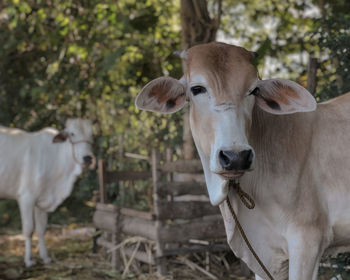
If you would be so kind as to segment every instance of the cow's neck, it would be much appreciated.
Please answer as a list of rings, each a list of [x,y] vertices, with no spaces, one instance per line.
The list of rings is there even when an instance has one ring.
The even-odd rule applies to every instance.
[[[254,199],[256,206],[253,210],[247,209],[239,199],[237,194],[231,189],[229,194],[230,200],[245,231],[248,238],[264,263],[272,271],[280,271],[285,259],[283,254],[287,251],[285,240],[281,234],[286,229],[278,228],[284,225],[280,220],[286,217],[282,212],[291,213],[295,206],[295,201],[298,197],[298,178],[310,144],[310,137],[312,133],[312,114],[298,114],[279,116],[267,113],[255,106],[253,113],[251,132],[248,138],[249,144],[253,147],[256,156],[253,171],[245,174],[240,180],[241,188],[249,194]],[[261,269],[243,241],[227,208],[224,202],[220,207],[223,215],[229,244],[237,256],[243,259],[254,271],[262,273]],[[272,258],[266,258],[266,256],[273,256],[277,253],[268,250],[274,250],[266,246],[258,240],[274,240],[274,243],[283,248],[279,253],[282,258],[278,261]],[[291,176],[292,172],[296,176]]]
[[[73,176],[75,180],[75,177],[81,174],[82,170],[82,169],[81,165],[76,162],[73,156],[72,144],[67,141],[67,142],[61,144],[59,147],[61,149],[59,155],[60,156],[62,161],[60,161],[65,163],[62,167],[62,172],[63,172],[68,176]]]
[[[279,188],[278,192],[288,186],[290,192],[293,186],[297,188],[298,173],[299,175],[303,164],[307,158],[311,143],[313,113],[299,113],[287,115],[275,115],[262,111],[259,107],[255,106],[253,112],[251,131],[249,138],[249,142],[255,152],[256,156],[254,164],[254,171],[243,176],[242,181],[243,187],[251,193],[255,199],[262,199],[266,201],[266,197],[270,195],[270,191],[276,192],[270,188]],[[296,181],[285,181],[287,179]]]

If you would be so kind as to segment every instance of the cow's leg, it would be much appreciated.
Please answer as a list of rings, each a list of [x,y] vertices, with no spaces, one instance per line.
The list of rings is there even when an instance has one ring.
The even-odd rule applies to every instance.
[[[289,260],[289,280],[316,280],[317,276],[319,263],[322,255],[323,250],[322,239],[322,234],[317,230],[310,230],[307,234],[299,232],[294,232],[294,234],[288,238]]]
[[[35,264],[35,263],[31,258],[32,237],[34,226],[34,199],[31,197],[27,195],[23,195],[18,200],[20,211],[22,223],[22,232],[25,238],[25,254],[24,258],[25,266],[29,267]]]
[[[45,235],[47,223],[47,213],[37,207],[36,206],[34,210],[35,216],[35,228],[38,235],[38,239],[39,249],[40,256],[44,263],[47,264],[51,262],[51,260],[49,256],[48,255],[47,249],[45,243]]]

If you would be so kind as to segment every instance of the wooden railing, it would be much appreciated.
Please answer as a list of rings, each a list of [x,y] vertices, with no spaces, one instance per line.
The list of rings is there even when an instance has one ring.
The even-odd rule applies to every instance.
[[[166,256],[202,251],[230,250],[226,244],[225,230],[219,208],[211,205],[207,196],[207,192],[203,178],[203,182],[193,181],[178,182],[173,180],[174,175],[179,173],[196,174],[202,174],[202,166],[200,160],[182,160],[161,162],[159,151],[153,150],[151,160],[152,171],[107,171],[104,167],[103,162],[99,161],[99,176],[101,203],[98,203],[93,219],[97,228],[110,232],[112,236],[110,241],[102,239],[98,242],[105,247],[111,248],[121,242],[121,233],[131,236],[139,236],[155,241],[155,256],[145,258],[145,252],[140,251],[133,256],[141,262],[156,263],[160,274],[166,274]],[[147,212],[114,206],[107,203],[106,192],[108,184],[128,180],[146,180],[152,178],[153,186],[153,200],[152,211]],[[118,251],[114,250],[112,254],[112,266],[116,269],[120,265]],[[191,240],[203,240],[209,246],[198,245],[188,246]],[[168,249],[170,243],[177,243],[176,249]],[[214,240],[224,240],[215,245]],[[183,248],[181,244],[188,244]]]

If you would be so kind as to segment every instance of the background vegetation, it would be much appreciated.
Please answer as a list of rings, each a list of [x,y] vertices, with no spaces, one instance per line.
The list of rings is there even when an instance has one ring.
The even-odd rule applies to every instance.
[[[97,157],[106,159],[110,168],[128,169],[149,169],[148,162],[130,159],[122,160],[124,151],[147,156],[152,146],[162,149],[167,146],[173,147],[178,157],[183,157],[181,146],[182,140],[182,112],[169,116],[139,112],[134,106],[134,99],[138,91],[150,80],[162,75],[169,75],[177,78],[181,77],[181,61],[173,55],[173,51],[181,48],[180,0],[175,0],[44,0],[2,0],[0,4],[0,121],[1,125],[17,127],[32,131],[46,126],[63,127],[58,118],[85,117],[95,121],[95,153]],[[282,77],[296,80],[305,86],[307,65],[310,55],[318,59],[316,98],[321,101],[350,90],[350,2],[346,0],[291,0],[287,1],[269,0],[223,0],[221,22],[217,40],[235,43],[260,53],[257,63],[262,78]],[[93,204],[91,200],[97,187],[96,172],[91,172],[78,180],[74,193],[51,218],[51,222],[71,222],[85,220],[89,221]],[[0,201],[0,226],[19,221],[14,202]],[[217,13],[217,1],[208,0],[208,9],[211,14]],[[131,195],[124,191],[125,196]]]

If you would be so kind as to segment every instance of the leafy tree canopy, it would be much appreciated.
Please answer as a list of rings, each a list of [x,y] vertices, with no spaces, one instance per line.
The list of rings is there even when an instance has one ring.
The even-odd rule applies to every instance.
[[[180,0],[23,0],[3,0],[0,4],[0,124],[8,126],[13,126],[30,130],[36,130],[48,125],[62,127],[58,119],[72,117],[86,117],[95,121],[95,151],[98,157],[109,159],[111,167],[142,169],[150,168],[147,163],[138,161],[118,161],[118,155],[122,150],[147,155],[153,146],[163,149],[167,146],[178,148],[182,141],[182,120],[181,113],[170,116],[137,111],[134,105],[136,93],[150,80],[163,75],[170,75],[177,78],[181,76],[181,61],[171,53],[181,47]],[[218,40],[236,43],[259,53],[257,65],[263,78],[271,76],[288,78],[296,80],[305,86],[307,65],[310,54],[319,60],[317,97],[320,101],[350,90],[350,2],[346,0],[333,1],[327,0],[224,0],[222,4],[222,14]],[[77,198],[89,197],[96,186],[96,173],[81,180]],[[218,13],[218,0],[207,0],[209,11],[215,17]],[[181,157],[181,149],[176,149],[176,154]]]

